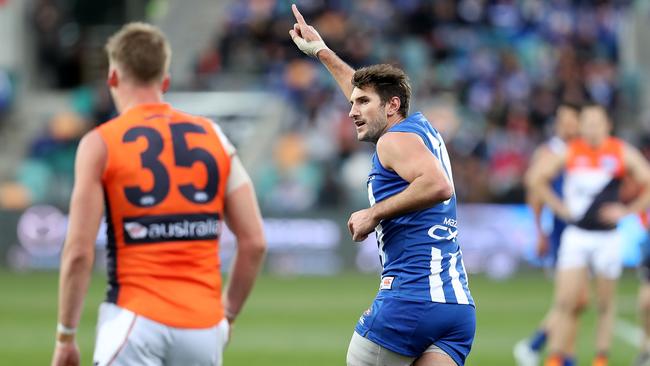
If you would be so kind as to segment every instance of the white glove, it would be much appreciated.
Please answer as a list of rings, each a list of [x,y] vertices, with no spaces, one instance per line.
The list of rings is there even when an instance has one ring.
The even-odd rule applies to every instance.
[[[312,57],[317,57],[318,52],[328,48],[325,43],[321,40],[315,41],[308,41],[296,34],[292,39],[298,48],[304,53]]]

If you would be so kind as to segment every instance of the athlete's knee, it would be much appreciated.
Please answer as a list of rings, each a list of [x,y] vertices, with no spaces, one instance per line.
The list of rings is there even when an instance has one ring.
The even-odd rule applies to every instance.
[[[650,282],[643,282],[639,291],[638,302],[638,306],[640,311],[646,313],[650,313]]]
[[[575,315],[580,314],[582,309],[579,302],[574,299],[566,298],[561,298],[556,301],[555,306],[555,311],[559,313],[571,315]]]
[[[597,305],[596,310],[598,314],[603,315],[601,314],[606,314],[611,312],[614,310],[615,304],[614,300],[610,298],[602,298],[604,299],[599,299]]]
[[[589,300],[588,296],[580,296],[577,301],[574,308],[574,314],[579,315],[586,311],[589,306]]]

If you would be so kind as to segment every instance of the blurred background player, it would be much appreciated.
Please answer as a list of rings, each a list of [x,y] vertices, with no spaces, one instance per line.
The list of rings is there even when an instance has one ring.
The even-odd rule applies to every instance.
[[[560,155],[565,152],[568,144],[578,136],[579,132],[579,118],[580,108],[575,104],[564,102],[557,109],[553,129],[554,134],[547,142],[536,149],[531,159],[529,171],[534,170],[537,165],[543,165],[550,155]],[[526,196],[528,205],[531,207],[533,214],[537,236],[536,255],[548,262],[553,266],[557,259],[557,252],[559,248],[561,234],[566,226],[565,222],[554,214],[550,234],[543,228],[542,218],[543,202],[533,189],[529,188]],[[555,192],[560,196],[562,195],[563,174],[561,172],[552,182],[552,186]]]
[[[354,120],[358,140],[374,143],[376,147],[367,184],[371,207],[352,213],[347,225],[354,241],[364,241],[373,230],[376,234],[383,268],[379,293],[369,309],[361,316],[349,345],[346,363],[351,366],[446,366],[463,365],[472,345],[475,329],[475,311],[457,238],[456,200],[448,153],[441,136],[419,112],[408,115],[411,88],[403,71],[390,65],[372,65],[355,71],[327,47],[316,30],[306,22],[294,4],[292,8],[297,22],[289,34],[302,52],[321,60],[351,103],[349,116]]]
[[[231,144],[212,121],[177,111],[163,101],[162,95],[169,85],[168,69],[171,53],[167,40],[159,29],[143,23],[132,23],[125,26],[108,40],[106,47],[109,59],[108,85],[120,115],[88,133],[81,141],[76,158],[75,181],[70,206],[70,222],[61,262],[57,340],[52,365],[79,365],[79,353],[75,340],[75,330],[78,324],[93,265],[95,240],[105,204],[108,230],[108,288],[106,300],[100,307],[93,365],[221,365],[223,349],[229,337],[229,327],[240,311],[253,285],[264,256],[265,244],[260,215],[252,185]],[[218,248],[223,219],[237,237],[238,247],[228,286],[223,295]]]
[[[545,165],[550,155],[561,155],[565,153],[567,146],[579,134],[579,117],[580,109],[578,105],[572,103],[564,102],[557,107],[553,128],[553,135],[548,141],[537,148],[532,156],[528,173],[538,169],[538,165]],[[543,260],[544,267],[554,269],[560,244],[561,235],[567,224],[555,214],[552,218],[552,225],[549,233],[544,227],[542,217],[544,203],[530,185],[527,189],[526,201],[533,213],[535,227],[537,234],[536,255]],[[521,340],[515,345],[514,352],[515,360],[519,366],[529,366],[538,365],[540,358],[540,354],[543,350],[548,336],[549,330],[553,328],[555,318],[551,308],[542,321],[539,327],[531,337]],[[553,190],[558,196],[562,197],[563,174],[559,173],[551,183]],[[574,354],[575,340],[575,334],[564,353]],[[574,327],[574,334],[578,327]]]
[[[550,206],[557,215],[569,223],[562,236],[558,258],[555,282],[554,323],[550,333],[548,366],[562,366],[567,359],[571,362],[570,355],[564,355],[566,344],[571,341],[573,323],[579,318],[580,295],[589,284],[589,268],[596,278],[596,292],[598,321],[596,337],[596,355],[593,366],[607,366],[615,311],[615,297],[616,283],[622,271],[621,239],[616,226],[622,217],[645,210],[650,204],[650,167],[639,151],[621,140],[610,136],[611,126],[606,110],[600,105],[592,104],[583,107],[580,116],[580,137],[569,144],[564,154],[549,156],[546,164],[538,166],[531,174],[531,184],[546,204]],[[619,194],[621,180],[627,173],[645,188],[639,196],[627,205],[622,204]],[[565,179],[563,187],[564,201],[551,188],[551,180],[565,168]]]

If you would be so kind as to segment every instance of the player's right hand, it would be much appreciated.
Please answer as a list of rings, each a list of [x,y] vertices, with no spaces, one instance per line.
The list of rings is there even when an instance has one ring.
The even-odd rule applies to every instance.
[[[72,341],[70,342],[57,342],[55,348],[51,366],[80,366],[80,352],[76,342]]]
[[[306,54],[313,57],[317,57],[318,52],[322,50],[328,49],[321,37],[314,27],[307,24],[302,15],[298,10],[296,5],[292,4],[292,10],[297,22],[289,32],[292,39],[299,49]]]
[[[549,250],[549,246],[548,239],[545,234],[542,233],[538,234],[536,249],[536,254],[538,258],[542,258],[546,256],[547,255]]]
[[[372,208],[357,211],[351,214],[348,223],[348,228],[352,237],[355,242],[360,242],[365,240],[371,232],[375,230],[376,226],[379,224],[379,220],[375,219],[371,213]]]

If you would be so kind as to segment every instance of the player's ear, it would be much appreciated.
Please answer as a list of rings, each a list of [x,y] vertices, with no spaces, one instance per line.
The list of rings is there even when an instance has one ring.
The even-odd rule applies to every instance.
[[[401,101],[398,96],[394,96],[390,98],[390,99],[386,104],[386,113],[388,117],[390,117],[394,115],[399,111],[401,105]]]
[[[170,86],[170,76],[168,75],[166,75],[163,80],[162,82],[162,86],[161,88],[163,93],[166,93],[168,90]]]
[[[110,88],[114,88],[118,86],[119,82],[118,81],[118,77],[116,69],[111,69],[110,71],[109,69],[109,74],[107,80],[107,84]]]

